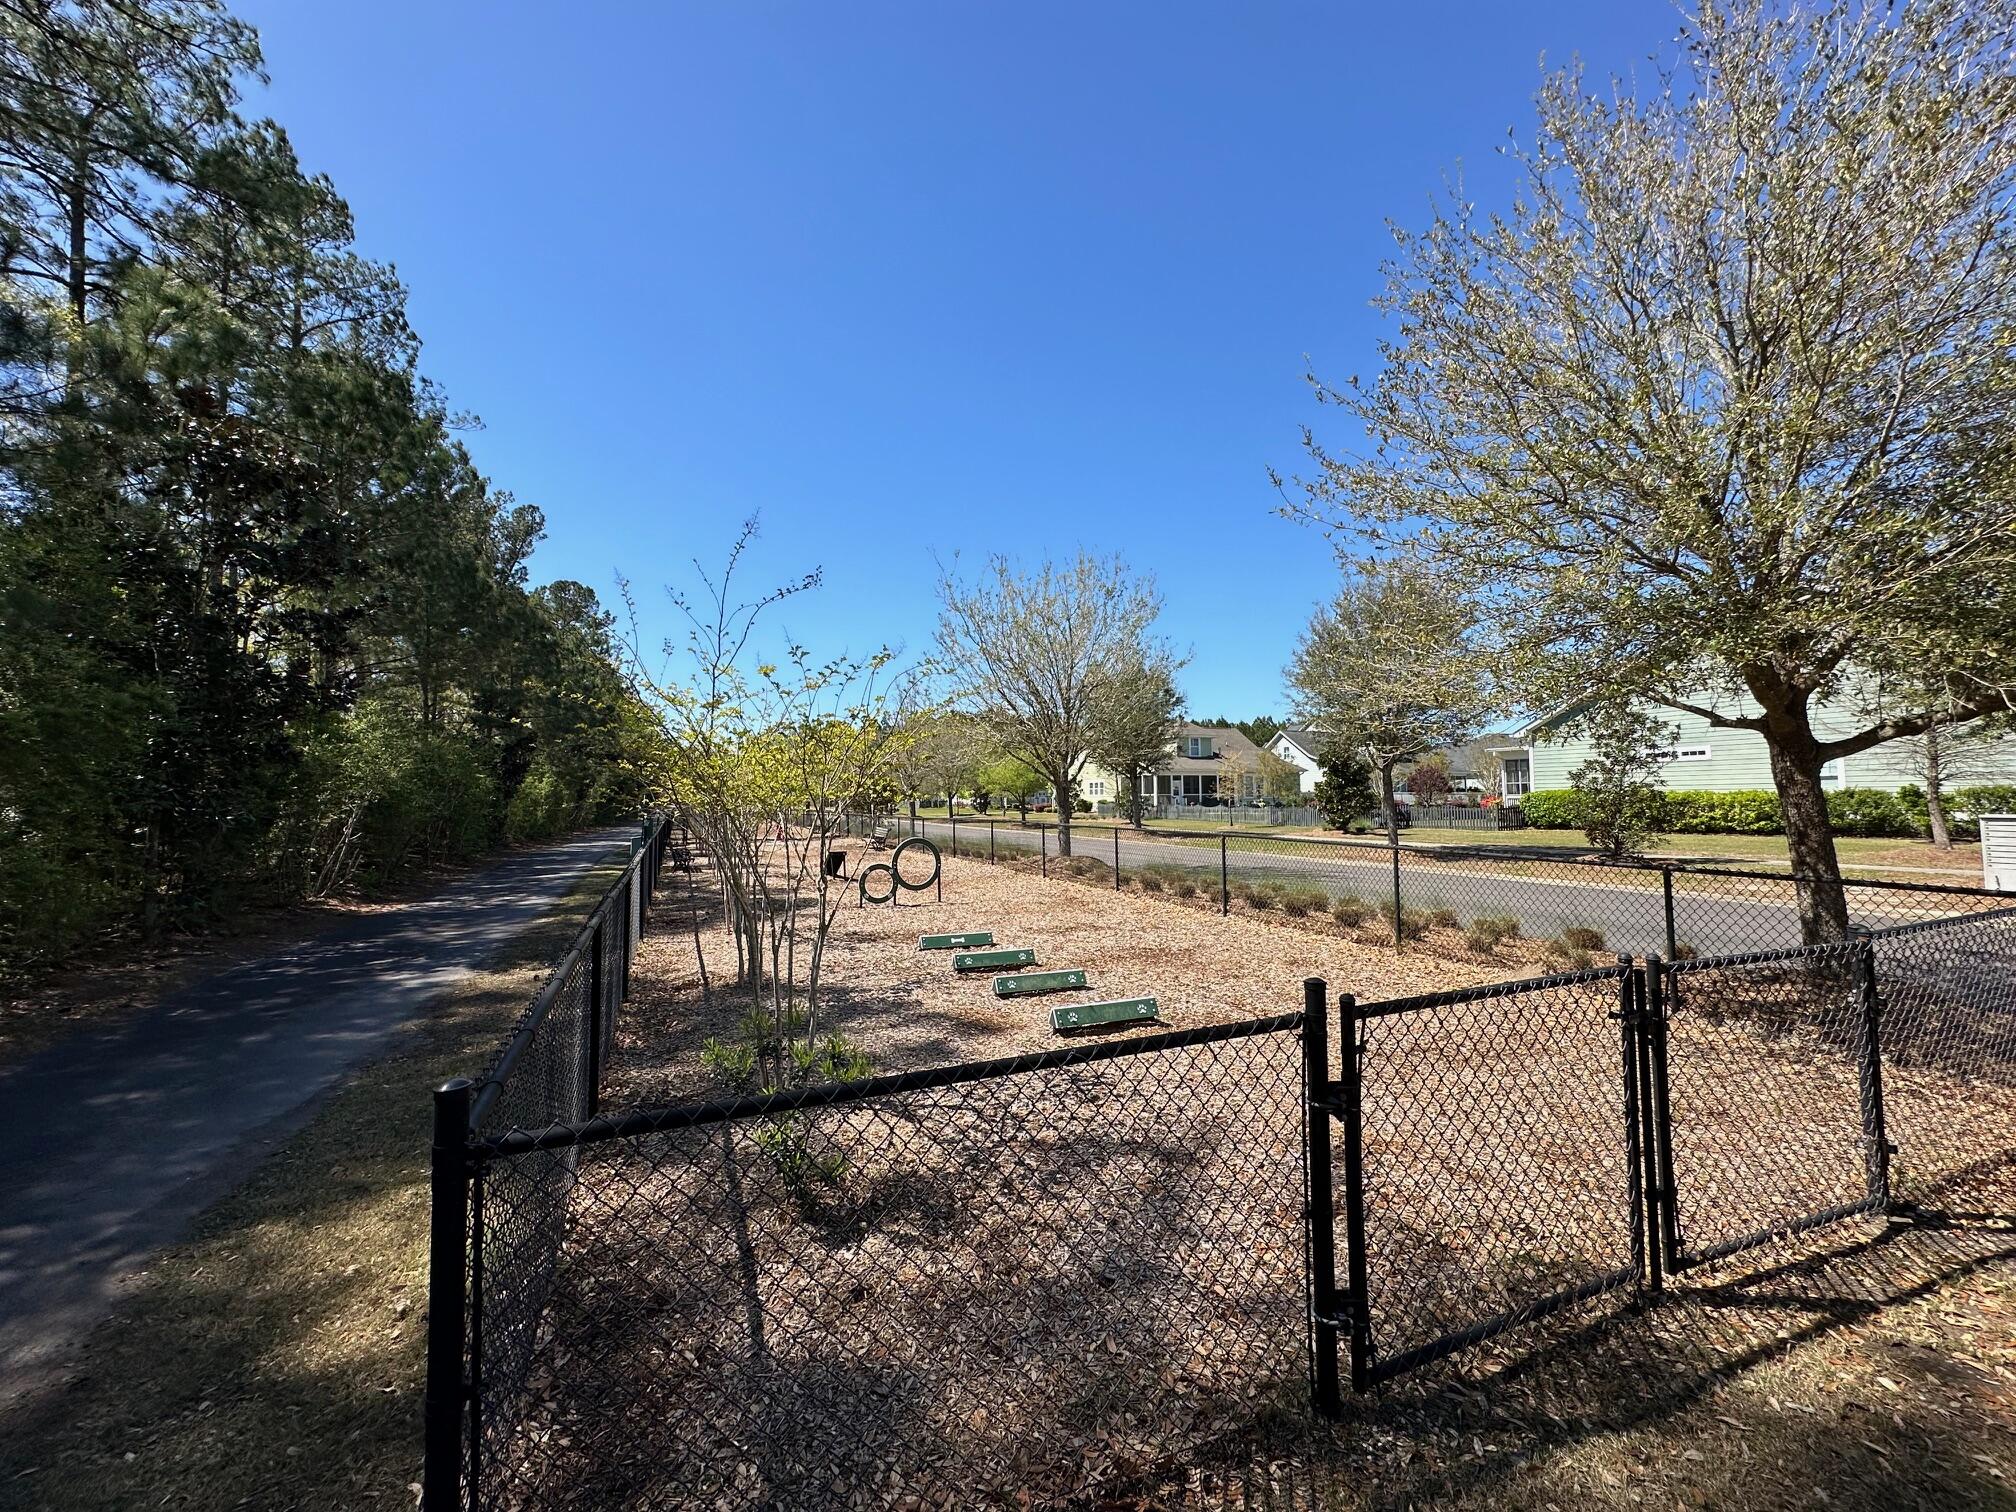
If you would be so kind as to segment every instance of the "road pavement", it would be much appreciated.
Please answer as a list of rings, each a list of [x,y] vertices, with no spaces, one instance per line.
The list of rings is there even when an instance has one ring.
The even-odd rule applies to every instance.
[[[319,1093],[382,1046],[436,994],[494,957],[518,931],[546,914],[593,864],[621,853],[635,830],[610,828],[513,854],[419,902],[358,918],[304,943],[239,965],[183,988],[132,1019],[75,1035],[0,1072],[0,1113],[7,1127],[8,1176],[0,1185],[0,1403],[50,1378],[86,1329],[115,1302],[123,1282],[308,1116]]]

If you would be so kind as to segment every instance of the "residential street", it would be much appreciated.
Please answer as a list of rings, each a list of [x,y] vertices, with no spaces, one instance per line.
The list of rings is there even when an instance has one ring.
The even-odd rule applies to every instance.
[[[1608,884],[1564,875],[1570,864],[1563,859],[1551,876],[1517,876],[1473,858],[1441,860],[1403,849],[1401,876],[1404,905],[1413,909],[1453,908],[1466,921],[1479,914],[1511,915],[1528,937],[1545,938],[1575,924],[1601,929],[1608,949],[1639,955],[1666,951],[1663,897],[1656,878],[1647,876],[1645,885]],[[1675,890],[1675,938],[1704,955],[1797,946],[1801,940],[1789,885],[1730,883],[1779,893],[1783,900]],[[1333,897],[1352,895],[1376,906],[1390,896],[1391,872],[1388,855],[1371,847],[1309,847],[1306,855],[1261,848],[1269,842],[1263,831],[1231,838],[1228,862],[1232,879],[1270,878],[1321,888]],[[1123,873],[1156,864],[1208,870],[1215,888],[1218,859],[1215,837],[1200,845],[1135,837],[1121,833],[1118,854]],[[1115,857],[1112,831],[1101,829],[1074,834],[1077,852],[1110,865]],[[1003,824],[995,827],[996,847],[1038,851],[1039,833]],[[959,826],[961,841],[986,843],[985,820]],[[950,825],[926,820],[924,833],[940,841],[950,839]]]
[[[135,1019],[73,1037],[0,1072],[0,1093],[13,1147],[9,1180],[0,1187],[0,1402],[25,1390],[62,1365],[64,1353],[116,1298],[120,1284],[307,1117],[318,1095],[381,1046],[435,994],[490,959],[519,930],[546,914],[597,861],[618,853],[635,831],[607,828],[509,856],[421,901],[362,917],[312,941],[231,968],[176,992]]]

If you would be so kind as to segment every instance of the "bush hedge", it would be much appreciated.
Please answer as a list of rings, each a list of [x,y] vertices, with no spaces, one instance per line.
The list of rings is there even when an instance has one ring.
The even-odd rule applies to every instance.
[[[1724,834],[1765,835],[1783,833],[1778,797],[1770,790],[1703,791],[1674,789],[1662,795],[1659,829],[1666,834]],[[1907,786],[1894,791],[1861,787],[1836,790],[1826,794],[1831,821],[1836,835],[1879,838],[1916,838],[1929,834],[1929,820],[1921,788]],[[1956,839],[1977,836],[1979,814],[2016,811],[2016,784],[1988,784],[1952,789],[1945,796],[1950,825]],[[1571,790],[1538,790],[1525,796],[1520,807],[1527,825],[1544,829],[1581,829],[1578,796]]]

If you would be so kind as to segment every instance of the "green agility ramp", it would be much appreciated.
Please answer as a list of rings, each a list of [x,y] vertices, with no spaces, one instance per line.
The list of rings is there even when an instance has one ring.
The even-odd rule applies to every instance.
[[[961,949],[996,944],[991,931],[970,931],[962,933],[924,935],[919,939],[919,951],[930,951],[952,949]]]
[[[1052,1031],[1062,1034],[1093,1028],[1159,1021],[1157,1000],[1153,997],[1105,1002],[1058,1008],[1051,1012]]]
[[[1084,970],[1064,970],[1020,975],[1005,975],[996,978],[992,986],[997,997],[1017,997],[1040,993],[1084,988],[1088,984]]]
[[[954,970],[960,972],[973,972],[1022,967],[1036,964],[1035,950],[1023,948],[980,951],[954,955],[952,963]]]

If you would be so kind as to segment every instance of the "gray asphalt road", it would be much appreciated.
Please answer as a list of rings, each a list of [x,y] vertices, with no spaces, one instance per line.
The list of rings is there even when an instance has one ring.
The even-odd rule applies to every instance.
[[[1485,862],[1431,859],[1403,849],[1400,875],[1404,907],[1413,909],[1451,908],[1464,923],[1481,914],[1510,915],[1530,938],[1547,938],[1577,924],[1602,931],[1606,949],[1639,955],[1667,952],[1663,897],[1655,876],[1646,874],[1647,885],[1608,884],[1569,875],[1567,862],[1543,876],[1509,875]],[[1719,878],[1714,892],[1692,891],[1683,883],[1675,894],[1675,938],[1703,955],[1785,948],[1802,943],[1790,883]],[[1391,897],[1390,859],[1382,849],[1338,846],[1310,847],[1306,855],[1262,849],[1265,837],[1239,835],[1230,841],[1228,864],[1232,880],[1272,879],[1319,888],[1332,897],[1354,896],[1376,907]],[[1215,893],[1219,861],[1215,836],[1203,845],[1131,837],[1121,832],[1118,855],[1123,874],[1152,864],[1193,868]],[[1076,852],[1110,865],[1116,859],[1112,831],[1075,832]],[[1039,849],[1038,834],[999,824],[994,831],[997,849]],[[958,826],[962,842],[986,844],[986,824]],[[925,821],[924,832],[941,841],[950,838],[949,825]],[[1865,920],[1874,926],[1898,921],[1887,916]]]
[[[70,1345],[114,1302],[121,1283],[308,1115],[314,1099],[348,1069],[374,1052],[433,995],[494,956],[516,932],[545,914],[589,867],[628,844],[633,829],[605,829],[513,855],[419,903],[363,917],[297,947],[232,968],[181,990],[133,1020],[75,1036],[0,1073],[0,1113],[7,1125],[10,1160],[0,1191],[0,1402],[27,1390],[60,1370]]]

